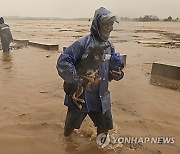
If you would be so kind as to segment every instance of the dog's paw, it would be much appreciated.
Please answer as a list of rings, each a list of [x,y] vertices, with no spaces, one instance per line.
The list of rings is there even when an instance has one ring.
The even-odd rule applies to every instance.
[[[82,104],[86,103],[85,102],[83,99],[79,99],[75,101],[74,101],[77,106],[81,111],[82,108]]]
[[[80,104],[77,105],[80,110],[82,109],[82,105]]]

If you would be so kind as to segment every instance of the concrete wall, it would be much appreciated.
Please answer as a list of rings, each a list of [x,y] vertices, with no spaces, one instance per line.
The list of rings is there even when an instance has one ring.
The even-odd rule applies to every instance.
[[[170,62],[154,62],[152,66],[151,77],[150,81],[151,83],[151,84],[160,86],[180,91],[180,64],[178,64]]]
[[[13,41],[17,43],[19,43],[25,45],[25,46],[28,45],[29,40],[23,39],[14,39]]]
[[[14,39],[14,42],[21,44],[28,45],[41,48],[48,50],[59,50],[59,45],[53,44],[48,44],[42,43],[34,42],[24,39]]]
[[[180,64],[176,64],[171,62],[154,62],[152,68],[151,74],[156,75],[158,75],[169,78],[174,79],[180,80]]]
[[[59,50],[59,46],[54,44],[47,44],[35,42],[29,41],[28,45],[35,46],[33,47],[38,47],[49,50]]]

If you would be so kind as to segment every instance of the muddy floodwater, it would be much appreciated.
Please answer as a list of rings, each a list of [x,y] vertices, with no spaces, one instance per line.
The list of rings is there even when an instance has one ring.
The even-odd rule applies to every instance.
[[[152,63],[156,61],[169,61],[180,65],[180,49],[178,44],[173,44],[157,46],[138,43],[138,41],[180,41],[180,22],[150,22],[146,23],[136,22],[121,22],[115,26],[110,39],[114,44],[116,51],[127,55],[127,64],[124,70],[125,74],[124,79],[118,82],[112,81],[109,88],[111,92],[112,110],[114,125],[114,129],[110,131],[110,135],[115,135],[119,137],[150,138],[160,137],[165,138],[172,139],[172,142],[166,143],[153,143],[149,142],[145,143],[111,143],[103,149],[99,148],[96,143],[96,129],[90,119],[87,116],[82,125],[81,129],[74,131],[70,138],[63,137],[63,129],[67,108],[63,105],[64,93],[62,86],[63,81],[58,75],[56,69],[56,63],[63,47],[69,45],[78,38],[89,33],[89,28],[92,22],[84,21],[80,21],[42,20],[7,20],[15,39],[28,39],[28,40],[42,43],[55,44],[59,44],[59,50],[55,51],[32,47],[33,46],[21,46],[21,48],[13,48],[14,43],[11,44],[12,50],[8,53],[4,53],[0,49],[0,149],[0,153],[5,154],[51,154],[79,154],[83,153],[90,154],[94,153],[101,154],[111,154],[115,153],[130,154],[130,153],[137,154],[180,154],[180,92],[175,90],[152,85],[150,83]]]

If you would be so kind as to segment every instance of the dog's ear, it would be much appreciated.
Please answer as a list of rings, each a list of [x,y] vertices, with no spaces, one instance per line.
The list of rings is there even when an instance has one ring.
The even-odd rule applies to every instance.
[[[97,50],[101,47],[97,45],[95,45],[91,47],[93,51],[94,50]]]
[[[90,53],[91,51],[91,54],[94,50],[94,47],[92,46],[91,45],[88,49]]]
[[[100,49],[101,51],[101,46],[95,45],[90,47],[89,46],[89,51],[92,53],[97,53]]]
[[[95,48],[91,46],[90,45],[89,50],[93,50]]]
[[[102,46],[103,51],[104,50],[110,46],[112,45],[109,45],[111,44]]]

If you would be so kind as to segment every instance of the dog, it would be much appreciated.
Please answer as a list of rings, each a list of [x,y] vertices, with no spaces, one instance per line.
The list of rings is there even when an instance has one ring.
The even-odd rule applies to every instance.
[[[84,54],[84,56],[82,56],[81,60],[78,61],[75,65],[76,71],[78,76],[83,79],[83,82],[81,83],[68,83],[64,81],[63,87],[66,94],[71,97],[73,101],[77,106],[80,109],[82,109],[82,104],[86,102],[82,99],[78,97],[83,93],[87,86],[98,82],[102,79],[101,78],[98,74],[99,64],[99,62],[103,60],[104,50],[110,46],[110,45],[99,46],[95,45],[97,46],[89,47],[87,53]]]

